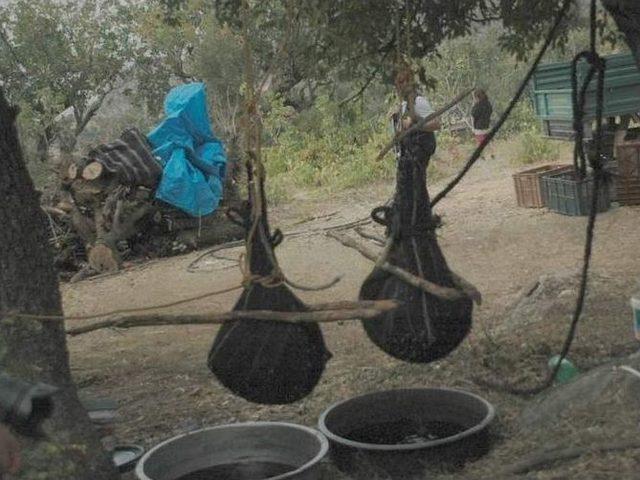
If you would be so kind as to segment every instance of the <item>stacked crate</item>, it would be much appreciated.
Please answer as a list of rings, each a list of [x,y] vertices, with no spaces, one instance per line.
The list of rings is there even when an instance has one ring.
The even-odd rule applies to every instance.
[[[616,161],[617,165],[616,172],[616,193],[615,191],[616,201],[622,205],[640,205],[640,137],[632,140],[623,140],[615,147],[616,151]]]
[[[572,167],[568,165],[545,165],[517,173],[513,175],[518,206],[530,208],[540,208],[546,206],[544,186],[541,179],[547,175],[570,170]]]
[[[550,210],[563,214],[573,216],[584,216],[589,214],[593,198],[594,186],[594,179],[591,174],[582,179],[572,168],[570,170],[552,174],[545,176],[542,180],[544,188],[547,206]],[[606,182],[602,182],[599,187],[598,195],[597,212],[604,212],[608,210],[610,206],[609,186]]]

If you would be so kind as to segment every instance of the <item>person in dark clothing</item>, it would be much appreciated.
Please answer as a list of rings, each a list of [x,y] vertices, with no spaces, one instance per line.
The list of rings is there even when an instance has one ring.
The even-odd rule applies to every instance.
[[[480,145],[486,138],[489,131],[490,123],[492,112],[492,106],[485,91],[479,88],[474,90],[474,104],[471,111],[471,115],[473,120],[473,131],[477,144]]]

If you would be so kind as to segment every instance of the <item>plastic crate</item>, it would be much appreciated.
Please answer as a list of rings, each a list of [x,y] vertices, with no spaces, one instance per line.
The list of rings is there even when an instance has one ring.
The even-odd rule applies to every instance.
[[[545,165],[514,174],[513,176],[515,187],[517,203],[519,207],[534,208],[540,208],[545,206],[545,196],[541,179],[544,176],[553,173],[557,173],[564,171],[572,167],[565,165]]]
[[[590,210],[593,192],[594,180],[592,176],[588,176],[581,180],[575,172],[572,170],[545,176],[542,180],[544,184],[547,205],[550,210],[566,215],[575,216],[583,216],[588,215]],[[607,211],[610,207],[609,186],[605,183],[601,183],[599,192],[597,210],[599,213]]]
[[[617,202],[618,198],[617,196],[619,179],[617,161],[613,160],[606,163],[604,168],[607,175],[607,181],[609,181],[609,196],[611,202]]]
[[[640,139],[630,141],[626,141],[616,146],[617,173],[616,182],[616,201],[623,205],[640,205]]]

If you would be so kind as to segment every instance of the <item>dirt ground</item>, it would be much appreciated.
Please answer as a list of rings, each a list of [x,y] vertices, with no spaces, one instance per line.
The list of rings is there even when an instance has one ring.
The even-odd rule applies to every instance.
[[[73,372],[83,394],[113,398],[120,405],[116,434],[118,441],[139,443],[147,447],[176,434],[203,426],[249,420],[283,420],[314,426],[321,411],[336,401],[373,390],[417,386],[445,386],[463,388],[481,394],[497,406],[496,447],[491,455],[450,478],[478,478],[551,440],[541,435],[509,447],[519,413],[532,401],[480,387],[472,381],[473,376],[495,367],[501,374],[520,381],[533,381],[543,373],[547,358],[558,350],[569,320],[566,314],[557,322],[557,335],[516,323],[506,333],[496,334],[510,306],[542,275],[577,271],[583,254],[586,218],[562,216],[543,209],[517,208],[511,174],[518,170],[504,161],[492,159],[477,165],[463,182],[436,209],[446,223],[440,232],[440,243],[452,268],[480,288],[485,302],[474,313],[474,330],[462,346],[446,359],[427,365],[404,364],[380,352],[366,337],[358,321],[321,327],[333,357],[315,391],[303,401],[287,406],[260,406],[243,401],[223,389],[206,368],[206,357],[217,328],[212,326],[155,327],[115,331],[105,330],[70,338],[69,343]],[[321,292],[299,292],[300,298],[309,303],[357,298],[359,287],[373,264],[325,235],[320,229],[368,216],[369,211],[389,198],[393,184],[377,184],[365,189],[340,193],[324,199],[302,195],[272,211],[271,224],[290,234],[276,251],[283,269],[291,279],[304,284],[323,284],[338,274],[344,277],[335,287]],[[68,315],[99,313],[117,308],[140,307],[177,300],[240,283],[241,276],[236,263],[242,247],[224,250],[200,260],[194,273],[186,269],[202,252],[134,266],[119,274],[62,286],[65,309]],[[630,294],[638,290],[640,275],[640,207],[616,207],[598,217],[592,271],[606,280],[597,282],[598,288],[607,289],[610,309],[588,317],[590,323],[574,360],[583,370],[636,350],[628,304]],[[592,456],[557,465],[527,478],[637,478],[640,467],[640,450]],[[239,293],[235,292],[173,308],[170,312],[220,312],[230,309]],[[572,307],[575,297],[572,289],[560,292]],[[429,186],[433,195],[443,184]],[[331,471],[325,478],[338,478]]]

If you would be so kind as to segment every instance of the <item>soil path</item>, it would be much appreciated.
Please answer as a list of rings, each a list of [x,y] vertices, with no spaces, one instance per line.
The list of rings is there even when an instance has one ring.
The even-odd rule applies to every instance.
[[[236,420],[279,419],[315,424],[319,411],[341,398],[383,386],[426,385],[448,381],[465,384],[453,372],[442,378],[438,372],[445,370],[451,359],[424,366],[406,365],[379,352],[367,339],[357,321],[339,325],[326,325],[322,328],[333,356],[319,386],[309,398],[292,406],[268,407],[249,404],[226,392],[209,373],[204,362],[217,328],[208,326],[166,327],[97,332],[70,339],[69,344],[74,373],[85,394],[110,396],[119,402],[121,419],[116,432],[121,441],[136,441],[147,444],[196,426]],[[493,324],[519,291],[543,274],[578,268],[582,259],[586,218],[562,216],[543,209],[524,209],[516,207],[511,174],[516,170],[505,162],[493,160],[478,165],[470,174],[437,208],[445,223],[440,232],[441,245],[452,268],[474,283],[483,293],[484,303],[475,316],[475,332]],[[356,298],[361,283],[373,266],[369,261],[313,229],[335,225],[366,217],[371,209],[388,199],[393,188],[390,184],[376,184],[367,189],[346,192],[320,200],[301,197],[274,210],[270,223],[286,232],[308,231],[286,239],[276,251],[285,273],[297,282],[311,285],[324,283],[339,274],[344,276],[339,285],[322,292],[299,292],[300,297],[309,303]],[[88,314],[119,308],[146,306],[175,300],[238,284],[241,278],[236,263],[242,248],[225,250],[198,263],[199,271],[191,274],[187,268],[202,252],[144,264],[117,275],[63,286],[66,314]],[[622,279],[632,292],[640,275],[640,207],[614,208],[598,217],[593,271]],[[231,308],[237,296],[237,292],[173,308],[172,312],[224,311]],[[301,219],[330,215],[300,224]],[[432,196],[443,185],[430,186]],[[619,300],[626,304],[628,296]]]

